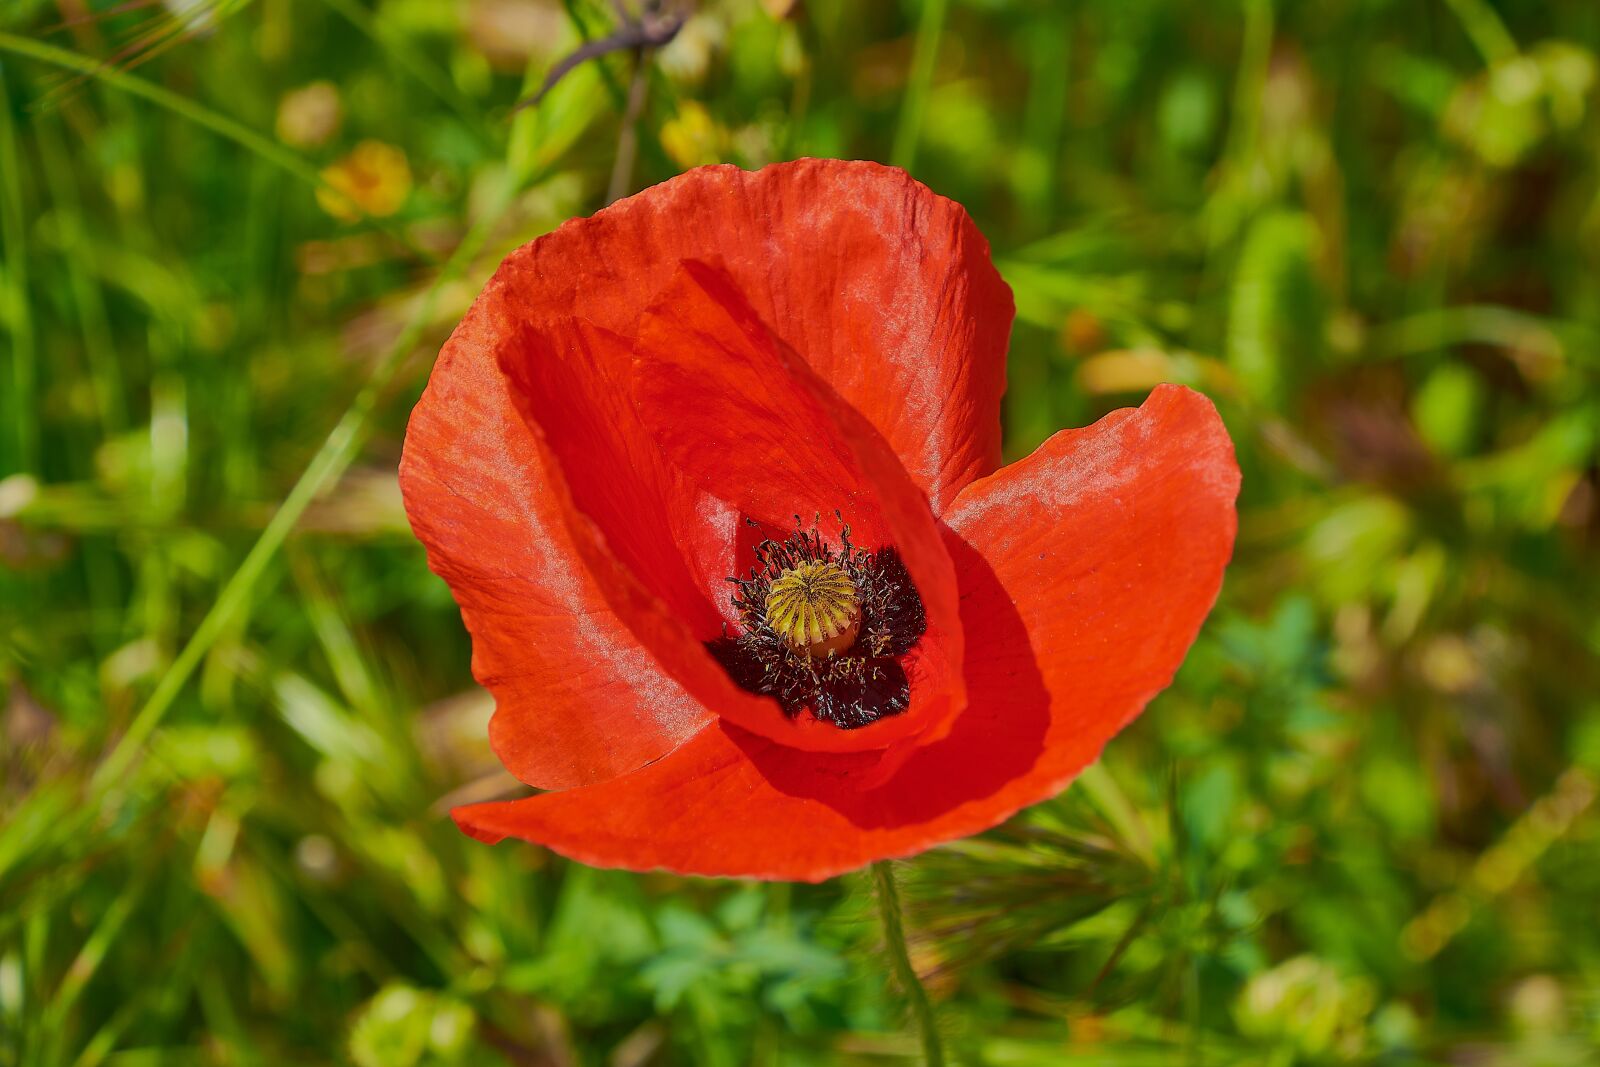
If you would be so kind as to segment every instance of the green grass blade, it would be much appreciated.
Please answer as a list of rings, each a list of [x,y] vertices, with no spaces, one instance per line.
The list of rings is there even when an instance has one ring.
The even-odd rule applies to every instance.
[[[35,412],[38,366],[28,282],[28,251],[26,245],[26,210],[22,201],[22,175],[14,123],[4,77],[0,75],[0,246],[4,251],[0,317],[11,339],[9,386],[5,417],[11,431],[12,462],[0,464],[0,475],[36,470],[39,457],[39,430]]]
[[[97,770],[92,783],[103,790],[121,778],[216,640],[246,612],[256,585],[309,504],[336,482],[357,456],[380,398],[420,337],[439,292],[462,273],[482,247],[513,195],[509,185],[501,190],[494,205],[474,225],[419,302],[407,324],[277,510],[176,659],[170,665],[120,741]]]
[[[890,156],[892,163],[909,170],[914,167],[925,113],[938,55],[947,8],[947,0],[924,0],[916,34],[916,40],[911,67]]]
[[[1446,0],[1486,63],[1492,65],[1510,60],[1518,54],[1517,44],[1499,16],[1486,0]]]
[[[8,33],[0,33],[0,52],[9,52],[93,77],[115,88],[159,106],[234,143],[315,188],[333,190],[322,178],[318,169],[298,155],[240,122],[181,95],[93,58],[68,50]],[[413,241],[403,229],[378,220],[368,220],[371,224],[399,240],[416,256],[431,264],[437,258]]]

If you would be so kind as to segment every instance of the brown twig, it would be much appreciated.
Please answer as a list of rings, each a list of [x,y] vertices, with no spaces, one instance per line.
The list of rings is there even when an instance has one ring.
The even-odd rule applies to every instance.
[[[512,110],[513,114],[526,107],[537,105],[567,73],[583,63],[607,54],[631,48],[637,57],[644,51],[662,46],[674,39],[686,20],[686,12],[681,10],[664,10],[663,0],[649,0],[638,16],[632,16],[619,2],[616,9],[619,21],[617,28],[607,36],[584,44],[553,65],[537,92],[517,103]]]
[[[605,202],[609,204],[627,195],[637,153],[638,135],[638,123],[646,100],[648,85],[646,52],[643,48],[635,50],[633,75],[630,84],[626,108],[619,134],[617,148]]]

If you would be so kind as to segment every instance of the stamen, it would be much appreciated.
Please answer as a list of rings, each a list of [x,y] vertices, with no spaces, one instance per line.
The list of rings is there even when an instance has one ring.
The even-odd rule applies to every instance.
[[[922,603],[906,568],[892,545],[870,551],[852,544],[850,528],[836,512],[841,526],[835,547],[814,526],[807,531],[797,515],[795,531],[782,541],[764,539],[753,548],[757,565],[745,575],[728,578],[736,590],[732,597],[742,631],[707,642],[710,650],[737,684],[749,691],[774,697],[785,715],[793,716],[808,708],[817,719],[854,730],[909,708],[911,684],[900,658],[910,652],[927,628]]]

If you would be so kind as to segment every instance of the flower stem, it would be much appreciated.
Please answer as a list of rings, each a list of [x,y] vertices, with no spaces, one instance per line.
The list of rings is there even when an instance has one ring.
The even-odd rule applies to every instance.
[[[945,1060],[930,999],[911,962],[908,952],[899,894],[891,861],[873,862],[871,867],[884,936],[894,973],[908,1001],[919,1031],[926,1064],[930,1067],[943,1067]]]

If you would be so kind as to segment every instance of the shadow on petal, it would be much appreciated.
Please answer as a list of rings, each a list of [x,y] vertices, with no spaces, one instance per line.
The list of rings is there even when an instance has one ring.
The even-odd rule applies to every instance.
[[[876,753],[800,753],[725,723],[723,728],[772,788],[789,796],[823,803],[861,829],[886,829],[937,820],[969,803],[987,800],[1030,772],[1043,754],[1050,721],[1049,696],[1039,672],[1026,629],[991,567],[972,546],[947,529],[945,540],[959,575],[961,599],[984,603],[985,633],[972,645],[965,670],[970,702],[946,737],[931,744],[891,750],[881,758],[900,761],[899,769],[880,784],[862,790],[861,779],[877,775]]]

